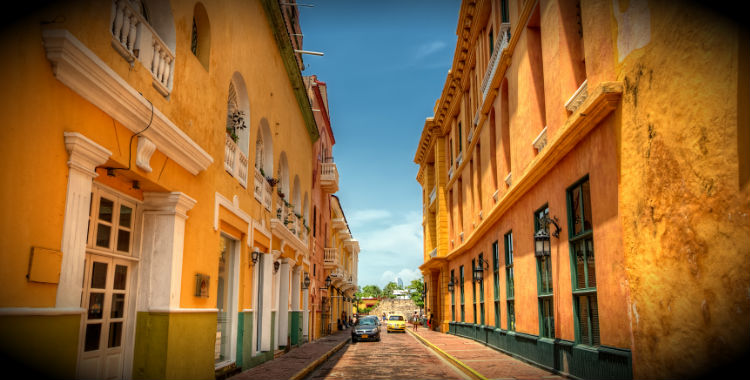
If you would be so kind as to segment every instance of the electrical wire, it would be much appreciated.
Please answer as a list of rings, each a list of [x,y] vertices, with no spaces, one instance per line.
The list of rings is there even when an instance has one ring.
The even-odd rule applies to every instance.
[[[128,168],[102,167],[107,170],[109,176],[110,172],[114,175],[114,170],[130,170],[132,163],[131,164],[132,158],[132,145],[133,139],[148,130],[152,124],[154,113],[154,107],[151,101],[144,97],[144,99],[148,101],[151,106],[151,114],[149,122],[147,126],[143,129],[135,134],[131,136],[129,143],[129,151]]]

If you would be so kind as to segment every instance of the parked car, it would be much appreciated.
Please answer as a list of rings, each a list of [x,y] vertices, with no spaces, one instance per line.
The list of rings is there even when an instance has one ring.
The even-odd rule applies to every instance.
[[[360,319],[371,319],[375,321],[377,326],[380,326],[381,324],[380,320],[377,316],[371,315],[368,315],[360,317]]]
[[[405,325],[406,319],[403,314],[392,314],[388,317],[387,324],[387,332],[389,333],[392,331],[400,331],[405,332]]]
[[[380,331],[377,322],[377,318],[370,318],[364,317],[359,320],[352,330],[351,335],[352,341],[356,342],[364,340],[369,340],[380,341]]]

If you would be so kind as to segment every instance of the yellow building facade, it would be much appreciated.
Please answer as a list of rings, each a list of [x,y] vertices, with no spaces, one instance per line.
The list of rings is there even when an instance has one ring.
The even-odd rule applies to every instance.
[[[4,288],[0,295],[0,351],[14,366],[37,370],[48,376],[70,378],[215,378],[273,359],[274,353],[311,339],[308,281],[311,270],[311,222],[315,143],[321,138],[301,74],[302,62],[297,9],[293,1],[187,2],[114,0],[54,3],[3,26],[1,41],[18,54],[3,61],[4,102],[2,136],[5,180],[0,201],[9,216],[0,222],[3,231],[0,243]]]
[[[427,287],[426,308],[435,314],[439,330],[469,337],[561,373],[583,378],[667,378],[695,376],[737,359],[750,345],[750,314],[745,294],[750,282],[748,158],[750,139],[747,30],[722,14],[698,6],[646,1],[463,0],[458,17],[458,39],[452,64],[432,117],[426,119],[414,160],[420,166],[417,178],[423,189],[424,263],[421,267]]]

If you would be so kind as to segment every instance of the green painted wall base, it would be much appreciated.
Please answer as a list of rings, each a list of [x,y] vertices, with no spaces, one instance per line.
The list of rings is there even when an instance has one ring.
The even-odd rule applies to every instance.
[[[272,350],[261,352],[254,356],[250,355],[255,344],[254,340],[250,339],[247,346],[244,346],[243,351],[242,369],[246,370],[261,364],[267,361],[274,359],[274,352],[273,347],[275,347],[275,319],[276,311],[271,311],[271,344]],[[252,326],[252,319],[245,315],[245,329],[248,329],[248,326]],[[248,315],[252,313],[244,313]]]
[[[3,371],[9,374],[16,373],[32,378],[36,375],[45,378],[75,378],[81,314],[69,315],[39,316],[35,315],[0,316],[0,358]]]
[[[133,363],[133,379],[214,379],[214,355],[215,347],[217,315],[211,312],[203,313],[161,313],[139,312],[136,325],[135,353]]]
[[[289,326],[290,338],[291,346],[296,347],[301,343],[302,331],[302,311],[289,311]]]
[[[449,333],[475,340],[491,347],[549,370],[555,371],[572,377],[584,379],[632,379],[632,356],[629,350],[603,346],[593,347],[577,344],[568,340],[543,338],[518,332],[508,331],[492,327],[460,322],[449,322]]]

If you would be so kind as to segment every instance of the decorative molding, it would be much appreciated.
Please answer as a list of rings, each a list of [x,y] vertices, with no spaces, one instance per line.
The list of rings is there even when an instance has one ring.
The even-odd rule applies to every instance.
[[[8,308],[0,308],[0,316],[45,316],[68,315],[74,315],[83,314],[86,310],[79,307],[42,308],[26,307],[10,307]]]
[[[537,150],[537,154],[541,153],[542,149],[546,146],[547,142],[547,126],[545,126],[541,132],[539,134],[534,140],[532,144],[535,149]]]
[[[64,144],[69,156],[67,162],[69,169],[68,175],[61,245],[62,257],[59,282],[57,287],[55,308],[80,308],[81,286],[84,276],[84,267],[89,211],[91,199],[92,181],[97,175],[94,168],[105,163],[110,156],[111,152],[77,132],[64,132]]]
[[[55,30],[49,29],[42,32],[43,40],[47,58],[51,63],[54,76],[69,88],[135,133],[140,131],[151,122],[150,127],[142,134],[154,143],[157,149],[195,176],[213,163],[212,157],[159,110],[118,75],[82,43],[66,30]]]
[[[218,313],[218,308],[168,308],[156,307],[154,308],[149,308],[147,311],[150,313],[183,313],[181,314],[190,313]]]
[[[184,219],[188,219],[187,212],[195,205],[197,201],[185,194],[180,192],[144,192],[144,210],[149,213],[154,214],[173,214]]]
[[[578,107],[585,102],[588,96],[587,80],[585,80],[581,85],[568,100],[565,104],[565,108],[570,112],[575,112]]]
[[[64,142],[69,156],[68,163],[69,168],[79,170],[94,177],[98,176],[95,171],[96,166],[103,165],[112,154],[110,151],[77,132],[64,132]]]
[[[234,195],[232,202],[227,198],[218,192],[215,193],[214,214],[214,230],[219,231],[219,206],[221,206],[248,224],[248,227],[246,243],[248,247],[252,247],[253,239],[252,240],[253,233],[252,228],[256,228],[267,237],[271,240],[271,237],[263,226],[252,218],[247,212],[243,211],[239,205],[239,199],[237,195]]]
[[[153,170],[150,166],[150,160],[153,154],[156,149],[156,145],[150,140],[147,137],[139,135],[138,137],[137,152],[136,161],[136,165],[149,174]]]

